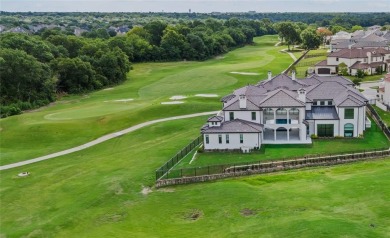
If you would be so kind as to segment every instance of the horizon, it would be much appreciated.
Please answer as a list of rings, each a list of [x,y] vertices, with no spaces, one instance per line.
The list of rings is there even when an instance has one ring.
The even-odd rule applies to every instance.
[[[259,13],[362,13],[366,13],[379,12],[383,13],[390,12],[390,1],[384,0],[377,0],[373,2],[364,1],[342,0],[278,0],[274,1],[270,0],[245,0],[241,1],[235,0],[213,0],[209,1],[201,0],[192,0],[188,1],[178,0],[115,0],[111,1],[93,0],[83,0],[79,1],[75,0],[54,0],[50,1],[46,0],[0,0],[0,10],[6,12],[91,12],[114,13],[149,13],[147,12],[159,13],[163,12],[168,13],[205,13],[219,12],[222,13],[244,13],[252,11]]]

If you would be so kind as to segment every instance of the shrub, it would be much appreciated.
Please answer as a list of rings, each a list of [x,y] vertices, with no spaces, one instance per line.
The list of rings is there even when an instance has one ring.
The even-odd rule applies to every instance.
[[[317,135],[313,134],[310,136],[312,139],[317,139],[319,137]]]

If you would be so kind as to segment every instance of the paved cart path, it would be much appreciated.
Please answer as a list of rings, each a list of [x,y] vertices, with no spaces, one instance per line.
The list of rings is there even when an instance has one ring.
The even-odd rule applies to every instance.
[[[46,160],[79,151],[88,148],[106,141],[123,135],[134,131],[147,126],[161,122],[176,120],[189,118],[202,116],[216,114],[220,111],[213,111],[211,112],[206,112],[177,116],[159,119],[154,120],[145,122],[128,128],[123,130],[105,135],[99,138],[82,145],[65,150],[47,155],[19,162],[6,165],[0,166],[0,170],[5,170],[22,166]]]

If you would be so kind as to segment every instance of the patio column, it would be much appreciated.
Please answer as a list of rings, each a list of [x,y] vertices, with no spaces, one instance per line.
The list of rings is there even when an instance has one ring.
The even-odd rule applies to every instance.
[[[273,117],[274,121],[274,124],[276,124],[276,110],[278,109],[273,109],[274,113],[274,119]]]
[[[289,113],[290,109],[286,109],[287,119],[287,124],[291,124],[289,121]]]
[[[289,135],[289,129],[287,128],[286,127],[287,131],[287,140],[288,142],[290,138]]]
[[[276,141],[276,129],[274,129],[274,141]]]

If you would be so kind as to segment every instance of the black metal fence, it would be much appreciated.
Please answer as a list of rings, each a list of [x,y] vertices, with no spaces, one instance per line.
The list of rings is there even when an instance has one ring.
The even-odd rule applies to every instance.
[[[367,105],[368,111],[367,111],[370,116],[374,118],[378,125],[390,141],[390,131],[386,124],[383,121],[379,115],[373,107],[372,105],[368,104]]]
[[[374,155],[381,155],[381,156],[390,154],[389,148],[377,148],[379,149],[367,150],[363,150],[359,152],[350,152],[327,154],[305,155],[307,156],[302,157],[278,159],[256,161],[252,162],[237,163],[217,165],[212,165],[200,167],[184,168],[179,169],[163,170],[159,172],[163,175],[159,179],[168,179],[209,175],[228,173],[235,172],[244,170],[242,168],[249,169],[261,169],[278,164],[291,163],[291,161],[295,161],[306,164],[316,162],[323,162],[328,160],[330,161],[335,159],[362,158],[366,158],[370,157]]]
[[[183,158],[188,154],[203,141],[203,137],[202,135],[198,137],[186,146],[181,150],[174,156],[162,166],[160,168],[156,170],[156,180],[160,179],[162,177]]]

